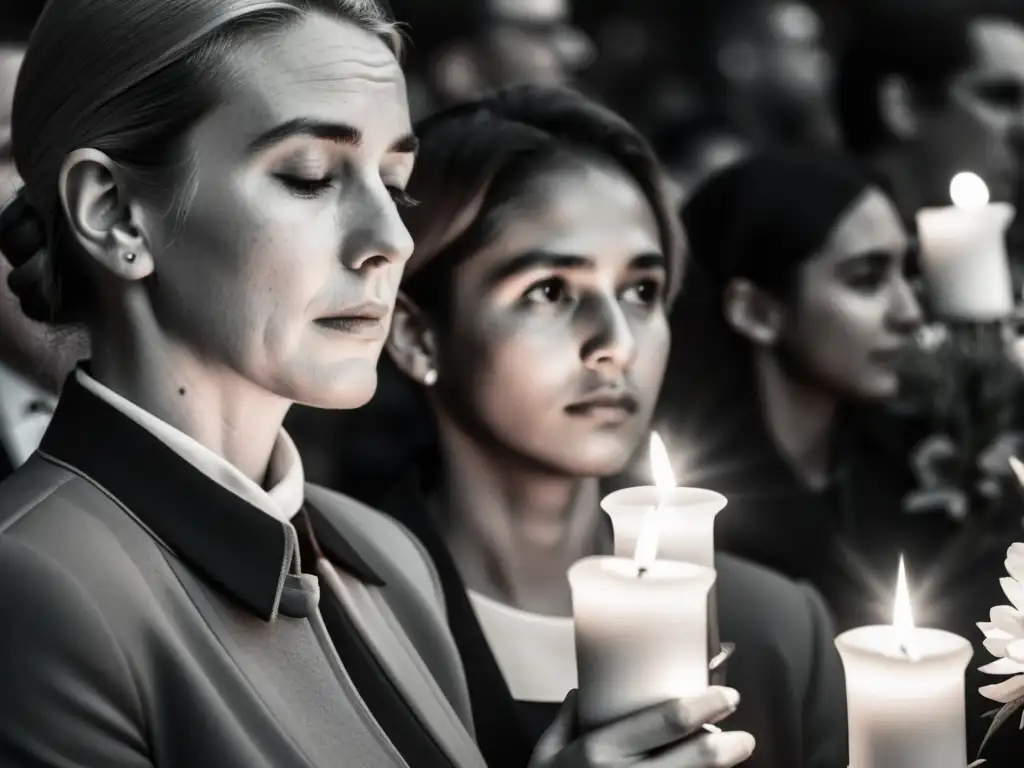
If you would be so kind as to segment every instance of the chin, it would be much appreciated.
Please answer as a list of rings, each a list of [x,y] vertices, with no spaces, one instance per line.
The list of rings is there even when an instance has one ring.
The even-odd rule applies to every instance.
[[[856,395],[861,400],[870,402],[883,401],[896,397],[899,393],[900,387],[899,377],[893,373],[886,372],[877,374],[868,381],[863,382]]]
[[[632,454],[631,445],[626,445],[624,441],[614,441],[607,439],[585,440],[578,443],[564,443],[565,453],[557,463],[565,469],[567,474],[578,477],[596,477],[601,478],[613,476],[623,471],[629,463]]]
[[[305,381],[299,383],[287,397],[297,403],[316,408],[332,410],[346,410],[359,408],[367,404],[375,394],[378,382],[376,360],[355,359],[316,371],[305,377]]]

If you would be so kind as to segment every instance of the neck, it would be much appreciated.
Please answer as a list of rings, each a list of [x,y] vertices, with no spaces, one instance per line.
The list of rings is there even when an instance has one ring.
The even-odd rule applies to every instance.
[[[756,368],[764,418],[769,435],[785,460],[804,483],[813,489],[821,488],[827,483],[830,470],[830,449],[837,404],[835,399],[817,387],[798,381],[784,371],[775,356],[764,353],[756,358]]]
[[[444,473],[437,501],[440,527],[467,588],[523,610],[550,615],[571,615],[571,599],[566,572],[573,563],[601,549],[602,514],[599,508],[599,481],[595,478],[581,479],[544,471],[517,458],[476,441],[449,423],[440,427]]]
[[[131,288],[124,299],[125,311],[121,319],[97,327],[93,333],[92,375],[110,389],[179,430],[222,457],[258,484],[264,485],[269,461],[289,403],[261,389],[224,366],[205,360],[192,349],[167,334],[156,321],[148,299],[141,289]]]

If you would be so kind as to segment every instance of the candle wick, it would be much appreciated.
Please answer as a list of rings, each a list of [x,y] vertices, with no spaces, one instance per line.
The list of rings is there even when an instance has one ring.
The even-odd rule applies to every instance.
[[[645,566],[638,566],[637,578],[643,578],[646,574],[649,569]]]

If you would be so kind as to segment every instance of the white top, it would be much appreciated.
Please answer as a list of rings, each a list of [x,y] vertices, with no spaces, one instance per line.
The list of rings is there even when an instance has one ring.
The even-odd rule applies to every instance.
[[[577,670],[573,619],[569,617],[553,617],[521,610],[469,590],[468,595],[486,639],[514,699],[526,702],[547,702],[562,703],[569,691],[577,687]]]
[[[38,447],[54,412],[57,400],[56,396],[41,388],[0,362],[0,447],[8,456],[14,468],[20,467]]]
[[[138,424],[206,476],[268,514],[284,522],[289,522],[300,510],[304,497],[304,474],[298,450],[286,432],[282,429],[275,444],[268,468],[267,483],[270,487],[269,491],[261,487],[222,457],[171,425],[146,411],[97,381],[79,368],[75,374],[79,384]]]

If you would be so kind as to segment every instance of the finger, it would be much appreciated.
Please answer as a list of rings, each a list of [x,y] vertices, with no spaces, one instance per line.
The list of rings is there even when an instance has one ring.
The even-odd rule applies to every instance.
[[[540,738],[534,750],[530,765],[546,765],[570,743],[576,730],[577,714],[577,693],[574,688],[568,694],[552,723]]]
[[[750,758],[756,746],[754,737],[746,732],[737,731],[704,734],[661,752],[656,756],[643,760],[636,764],[636,768],[731,768],[744,762]]]
[[[588,737],[588,747],[593,754],[601,756],[603,762],[642,755],[674,743],[697,731],[703,724],[717,722],[735,711],[740,699],[738,692],[731,688],[713,687],[698,696],[668,701],[641,711],[596,731]]]

